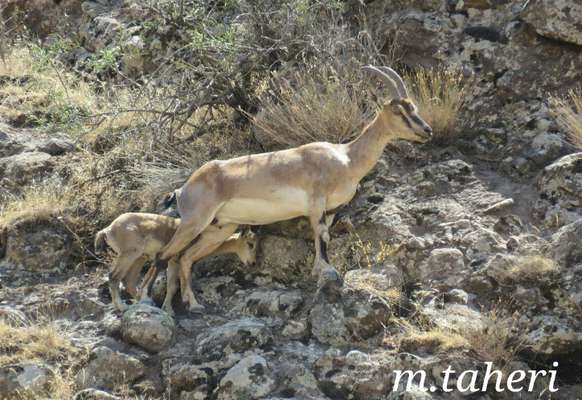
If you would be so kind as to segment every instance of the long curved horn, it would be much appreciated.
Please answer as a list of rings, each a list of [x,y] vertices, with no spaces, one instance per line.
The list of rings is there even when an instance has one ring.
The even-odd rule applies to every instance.
[[[367,65],[362,67],[363,70],[372,72],[378,75],[386,81],[389,85],[389,89],[394,99],[395,98],[402,98],[400,91],[397,84],[393,78],[377,67],[371,65]]]
[[[383,72],[391,78],[392,78],[397,85],[399,92],[400,96],[404,98],[408,98],[409,96],[408,91],[403,80],[399,74],[394,70],[391,68],[386,66],[382,66],[381,68],[380,66],[381,71]]]

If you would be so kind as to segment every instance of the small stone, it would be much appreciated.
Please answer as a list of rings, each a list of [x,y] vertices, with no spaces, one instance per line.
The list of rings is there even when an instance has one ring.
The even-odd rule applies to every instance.
[[[368,362],[370,358],[369,355],[363,352],[357,350],[353,350],[349,352],[348,352],[345,357],[347,362],[350,364],[354,365],[363,363]]]
[[[113,395],[107,392],[96,389],[91,388],[83,390],[78,392],[74,395],[73,400],[120,400],[121,398]]]
[[[286,337],[297,340],[305,337],[307,332],[307,328],[305,324],[301,321],[295,321],[291,320],[287,322],[287,323],[282,332],[282,334]]]
[[[468,270],[465,265],[463,252],[455,248],[439,248],[431,251],[429,257],[421,263],[418,269],[420,279],[425,282],[429,282],[437,287],[455,287],[459,285],[467,274]]]
[[[116,351],[104,346],[101,346],[94,349],[91,354],[89,363],[84,368],[80,370],[76,377],[77,385],[82,388],[94,387],[98,387],[111,390],[118,384],[123,383],[130,383],[141,377],[145,374],[145,368],[141,361],[130,355]]]

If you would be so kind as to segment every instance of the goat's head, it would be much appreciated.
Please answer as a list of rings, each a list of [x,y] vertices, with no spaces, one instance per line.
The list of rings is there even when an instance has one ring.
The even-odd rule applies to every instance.
[[[402,77],[392,69],[387,67],[364,66],[363,69],[374,73],[380,77],[386,82],[391,93],[391,99],[384,103],[382,108],[380,117],[384,119],[390,127],[391,133],[398,138],[418,142],[425,142],[431,139],[432,135],[432,128],[420,117],[417,107],[410,98]]]
[[[258,244],[257,235],[250,229],[246,228],[239,234],[238,245],[238,249],[237,253],[243,264],[247,265],[251,265],[256,262],[257,244]]]

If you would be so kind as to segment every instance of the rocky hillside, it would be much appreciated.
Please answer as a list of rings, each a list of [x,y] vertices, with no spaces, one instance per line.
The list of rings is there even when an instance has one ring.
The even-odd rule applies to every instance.
[[[582,91],[582,5],[576,0],[488,0],[262,1],[10,0],[0,8],[0,223],[0,398],[151,399],[565,399],[582,399],[582,105]],[[246,268],[233,256],[210,257],[195,264],[192,285],[206,311],[191,314],[176,295],[173,317],[151,304],[136,303],[123,313],[114,310],[107,286],[110,259],[92,249],[94,234],[126,211],[162,212],[155,204],[205,161],[270,150],[319,139],[342,140],[358,132],[386,94],[378,82],[362,74],[359,66],[370,63],[388,63],[404,75],[424,116],[435,128],[436,140],[422,145],[392,142],[331,230],[330,259],[334,267],[315,279],[310,276],[314,253],[308,221],[301,219],[260,227],[257,264]],[[472,377],[462,371],[476,371],[474,387],[482,389],[488,364],[498,371],[504,382],[524,371],[557,370],[557,377],[543,376],[520,391],[468,390]],[[394,372],[400,370],[425,371],[425,383],[416,380],[408,390]],[[165,277],[154,285],[154,302],[159,306],[165,294]],[[450,393],[442,384],[451,368]]]

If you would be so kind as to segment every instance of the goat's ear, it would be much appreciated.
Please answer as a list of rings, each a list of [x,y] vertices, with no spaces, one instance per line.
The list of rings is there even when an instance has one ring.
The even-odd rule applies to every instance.
[[[174,191],[167,193],[158,204],[160,208],[165,209],[169,208],[172,204],[176,198],[176,193],[177,192]]]

